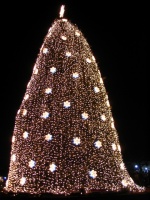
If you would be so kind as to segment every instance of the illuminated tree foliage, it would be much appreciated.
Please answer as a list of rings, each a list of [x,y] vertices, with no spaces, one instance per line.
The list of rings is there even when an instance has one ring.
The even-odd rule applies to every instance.
[[[21,104],[16,116],[12,142],[11,154],[8,178],[6,185],[7,191],[16,192],[14,193],[23,192],[34,194],[44,193],[63,194],[69,194],[73,192],[79,192],[81,188],[87,193],[94,190],[107,191],[119,191],[126,188],[132,191],[141,191],[144,189],[136,185],[128,173],[122,158],[121,149],[117,132],[112,114],[109,100],[98,65],[88,43],[83,34],[76,26],[62,16],[59,19],[55,19],[45,38],[42,46],[33,67],[33,71]]]

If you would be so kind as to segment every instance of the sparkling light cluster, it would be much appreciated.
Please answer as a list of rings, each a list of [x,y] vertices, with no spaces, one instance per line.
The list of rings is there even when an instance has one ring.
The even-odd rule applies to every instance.
[[[36,61],[33,68],[33,73],[27,87],[25,95],[16,116],[15,125],[12,140],[11,157],[7,184],[6,189],[13,192],[40,193],[69,194],[73,192],[78,192],[83,187],[87,193],[93,190],[120,191],[123,187],[133,191],[142,191],[143,189],[134,183],[127,171],[123,162],[118,136],[112,115],[107,93],[97,64],[89,45],[78,27],[67,20],[63,18],[63,6],[60,14],[61,18],[54,21],[45,38]]]

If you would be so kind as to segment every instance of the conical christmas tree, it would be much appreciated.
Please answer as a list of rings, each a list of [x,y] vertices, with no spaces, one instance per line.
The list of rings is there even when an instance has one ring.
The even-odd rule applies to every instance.
[[[46,193],[61,194],[70,194],[74,192],[79,192],[81,188],[87,193],[94,190],[105,191],[119,191],[126,188],[132,191],[142,191],[143,187],[136,185],[130,176],[123,161],[117,131],[115,127],[108,96],[98,66],[87,41],[78,27],[63,17],[63,7],[62,5],[59,19],[55,19],[45,38],[42,46],[36,60],[31,78],[27,86],[26,92],[15,120],[15,125],[12,140],[11,156],[7,183],[6,184],[6,190],[17,193],[22,193],[24,192],[34,194]]]

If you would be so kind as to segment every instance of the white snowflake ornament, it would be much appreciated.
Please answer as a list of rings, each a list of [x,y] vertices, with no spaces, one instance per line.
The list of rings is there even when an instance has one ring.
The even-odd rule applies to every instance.
[[[27,87],[29,87],[31,83],[31,81],[29,81],[27,85]]]
[[[72,104],[68,101],[66,101],[63,103],[65,108],[69,108],[71,105]]]
[[[41,117],[45,119],[49,117],[49,113],[48,112],[44,112]]]
[[[117,148],[115,143],[112,143],[112,149],[115,151]]]
[[[121,182],[123,186],[127,187],[128,183],[127,180],[123,179]]]
[[[81,116],[83,117],[81,118],[85,120],[88,119],[88,113],[84,112],[84,114],[83,112]]]
[[[65,36],[61,36],[61,39],[65,41],[66,39],[67,41],[67,37]]]
[[[95,179],[97,176],[97,172],[95,170],[91,170],[90,172],[89,170],[89,174],[91,178]]]
[[[45,140],[49,141],[52,140],[52,135],[51,134],[47,134],[46,136],[45,134]]]
[[[104,114],[102,115],[101,116],[102,121],[106,121],[106,117]]]
[[[43,48],[43,52],[44,54],[48,53],[48,49],[47,48]]]
[[[78,78],[79,76],[80,75],[76,72],[74,73],[73,74],[73,78]]]
[[[120,167],[123,171],[125,168],[123,161],[120,165]]]
[[[119,144],[116,146],[118,147],[118,151],[122,152],[121,151],[121,148]]]
[[[50,70],[51,73],[55,73],[56,72],[56,68],[55,67],[51,67]]]
[[[93,55],[92,57],[93,61],[95,61],[95,57]]]
[[[94,87],[94,92],[97,93],[101,90],[97,87]]]
[[[103,84],[103,80],[104,79],[100,78],[100,84]]]
[[[32,168],[35,166],[35,161],[31,160],[29,162],[29,167]]]
[[[6,183],[6,189],[8,187],[9,181],[7,178]]]
[[[78,38],[80,35],[79,31],[75,31],[75,34]]]
[[[15,136],[12,136],[12,143],[16,142],[15,141]]]
[[[66,52],[66,56],[69,57],[71,56],[71,52]]]
[[[80,138],[79,137],[75,137],[73,140],[73,142],[75,145],[79,145],[80,143]]]
[[[24,98],[24,100],[27,100],[29,98],[29,94],[26,94]]]
[[[14,163],[16,160],[16,155],[14,153],[11,157],[11,159]]]
[[[33,74],[38,74],[38,70],[36,64],[34,65]]]
[[[86,57],[86,62],[89,63],[91,63],[91,59],[87,58]]]
[[[52,88],[46,88],[45,91],[46,94],[48,94],[52,93]]]
[[[96,148],[100,148],[102,145],[101,140],[100,142],[99,140],[94,143],[94,144]]]
[[[27,110],[25,109],[23,109],[23,115],[24,117],[27,113]]]
[[[54,172],[55,171],[57,166],[53,163],[51,164],[50,165],[49,171],[50,170],[52,172]]]
[[[20,184],[23,186],[26,182],[26,178],[24,177],[23,176],[20,180]]]
[[[28,134],[29,134],[26,130],[23,134],[23,138],[26,139],[28,138]]]
[[[109,108],[110,106],[110,104],[108,100],[107,99],[106,104]]]
[[[115,129],[114,122],[111,122],[111,128],[114,129]]]

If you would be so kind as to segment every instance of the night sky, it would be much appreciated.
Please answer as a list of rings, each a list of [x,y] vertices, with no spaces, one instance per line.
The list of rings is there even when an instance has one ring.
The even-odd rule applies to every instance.
[[[11,147],[11,139],[15,121],[15,117],[23,98],[27,84],[30,79],[35,61],[47,33],[54,20],[59,17],[59,10],[61,5],[65,3],[65,16],[81,30],[88,42],[99,66],[112,108],[112,113],[115,121],[115,125],[118,132],[123,158],[125,162],[135,161],[150,161],[149,149],[150,143],[148,137],[149,132],[148,128],[150,119],[149,115],[150,107],[148,101],[149,90],[148,77],[148,34],[147,30],[149,25],[148,18],[148,6],[143,1],[132,4],[125,1],[110,3],[109,1],[101,2],[96,0],[88,1],[89,3],[84,4],[79,1],[69,1],[40,1],[33,4],[26,1],[15,2],[11,3],[5,2],[1,5],[0,28],[1,39],[0,70],[1,77],[0,82],[1,89],[0,96],[0,117],[1,121],[0,126],[0,175],[7,175],[8,171]]]

